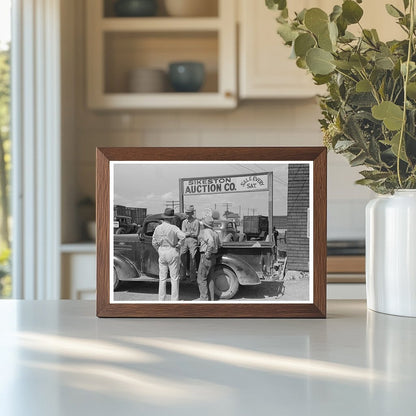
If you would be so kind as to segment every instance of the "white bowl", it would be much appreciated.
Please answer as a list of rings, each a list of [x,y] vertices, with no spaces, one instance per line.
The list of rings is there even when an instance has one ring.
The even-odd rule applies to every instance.
[[[128,91],[132,93],[159,93],[167,91],[167,75],[165,71],[160,69],[146,68],[137,68],[130,71],[128,79]]]
[[[209,17],[218,15],[218,4],[217,0],[165,0],[165,7],[168,15],[175,17],[190,17],[205,16]]]

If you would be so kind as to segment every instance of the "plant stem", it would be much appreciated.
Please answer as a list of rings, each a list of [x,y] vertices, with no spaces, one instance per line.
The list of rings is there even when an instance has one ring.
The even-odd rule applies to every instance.
[[[355,83],[359,82],[354,78],[338,69],[339,68],[335,68],[335,71],[344,76],[347,78],[348,78]]]
[[[414,0],[410,0],[409,4],[410,8],[410,26],[408,44],[408,51],[406,63],[406,69],[404,79],[404,92],[403,113],[398,150],[397,159],[397,172],[399,184],[400,188],[404,188],[403,187],[400,170],[400,157],[404,139],[404,135],[406,127],[406,121],[407,99],[407,85],[409,78],[409,72],[410,64],[412,53],[413,46],[414,28]]]
[[[372,94],[378,105],[379,103],[380,105],[380,99],[378,95],[378,93],[374,85],[369,78],[366,73],[364,68],[362,66],[362,71],[360,71],[360,75],[361,75],[363,79],[367,80],[370,85]]]

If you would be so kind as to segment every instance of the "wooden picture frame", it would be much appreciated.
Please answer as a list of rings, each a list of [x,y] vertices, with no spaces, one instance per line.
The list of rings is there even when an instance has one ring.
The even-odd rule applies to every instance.
[[[326,195],[327,183],[327,150],[323,147],[266,147],[212,148],[161,148],[97,148],[96,155],[97,249],[97,317],[162,317],[261,318],[326,318],[326,227],[327,199]],[[308,226],[303,225],[309,242],[308,274],[309,296],[305,301],[284,301],[280,299],[271,302],[239,301],[190,302],[186,301],[172,302],[115,301],[112,285],[114,285],[113,246],[113,212],[114,196],[112,188],[115,165],[130,164],[142,169],[146,164],[160,166],[160,170],[169,169],[170,163],[186,167],[192,163],[199,168],[214,164],[215,172],[220,171],[216,166],[222,163],[230,167],[239,166],[246,168],[249,176],[251,164],[258,167],[286,165],[289,173],[293,166],[309,166],[309,206],[307,214]],[[270,242],[267,231],[264,242],[251,242],[254,246],[279,246]],[[287,183],[287,195],[293,192],[288,189],[301,189],[305,186],[297,187]],[[281,264],[273,263],[274,270],[280,270]],[[139,177],[133,176],[132,181],[140,181]],[[146,176],[148,182],[156,179]],[[301,218],[306,218],[304,209]],[[276,183],[283,182],[278,177]],[[267,258],[262,255],[262,263]],[[279,251],[275,247],[273,253]],[[266,169],[260,171],[265,174]]]

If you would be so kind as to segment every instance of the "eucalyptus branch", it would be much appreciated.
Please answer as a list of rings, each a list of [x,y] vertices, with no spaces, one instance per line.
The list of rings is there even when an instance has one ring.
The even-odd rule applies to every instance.
[[[343,72],[337,68],[335,68],[335,71],[349,79],[355,83],[357,83],[357,80],[354,78]]]
[[[399,98],[401,93],[402,93],[403,89],[404,88],[400,88],[395,97],[393,101],[395,104]]]
[[[403,188],[400,169],[400,159],[405,133],[407,115],[406,117],[407,105],[407,86],[409,78],[409,74],[410,64],[412,55],[414,32],[414,0],[410,0],[409,4],[410,8],[410,27],[409,32],[407,57],[405,70],[403,92],[404,90],[403,112],[402,123],[400,132],[400,136],[398,148],[397,159],[397,171],[399,186]]]
[[[394,96],[394,92],[396,87],[397,81],[398,80],[394,80],[392,90],[390,95],[389,100],[395,102],[395,100],[393,100]]]
[[[365,79],[370,85],[371,91],[373,96],[377,103],[378,104],[380,104],[380,100],[381,101],[377,91],[374,85],[371,81],[367,75],[364,68],[362,66],[362,71],[360,71],[360,74],[364,80]]]

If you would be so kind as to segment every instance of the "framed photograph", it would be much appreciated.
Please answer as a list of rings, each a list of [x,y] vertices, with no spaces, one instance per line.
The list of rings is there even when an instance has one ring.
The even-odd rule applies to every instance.
[[[326,149],[322,147],[160,148],[97,148],[97,317],[279,317],[324,318],[326,313]]]

